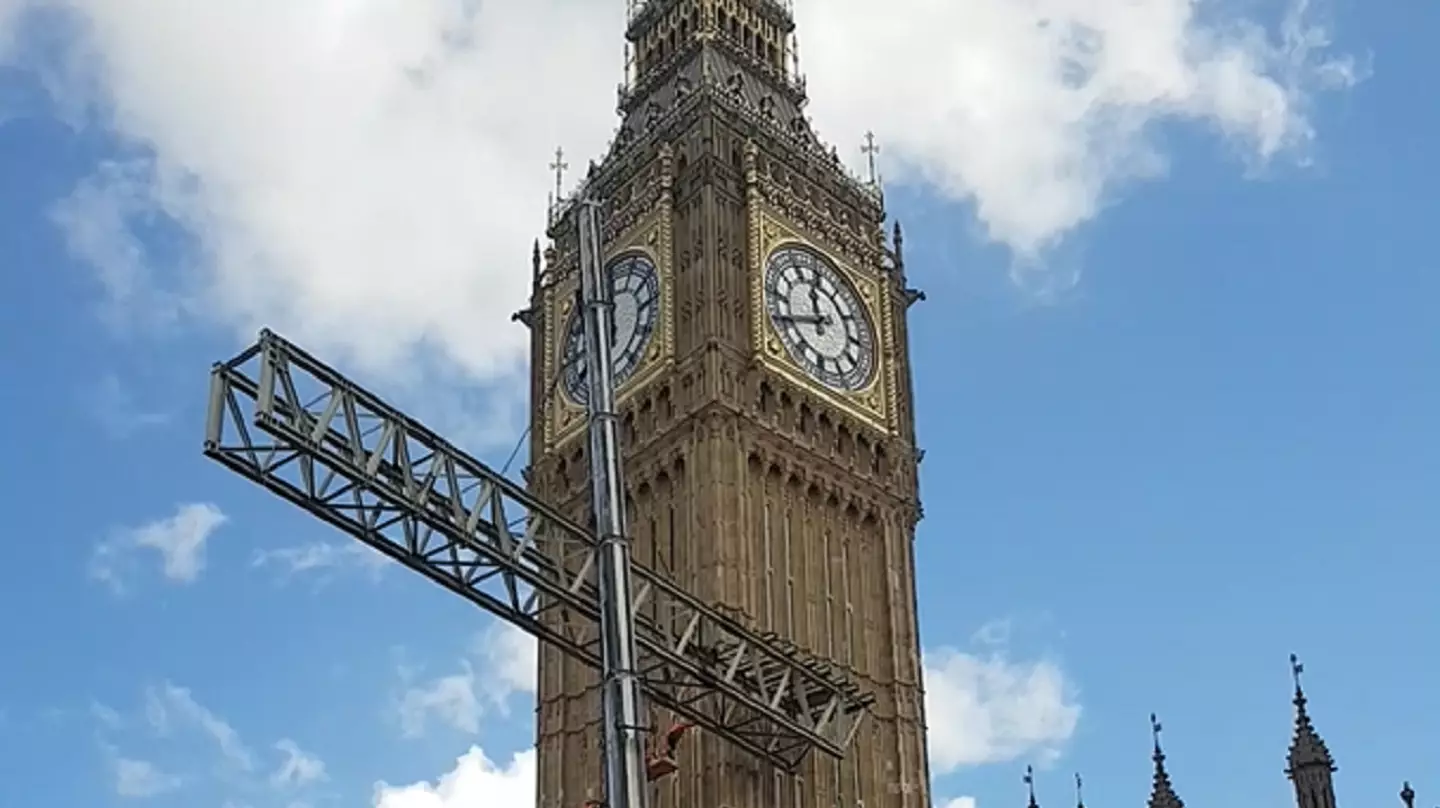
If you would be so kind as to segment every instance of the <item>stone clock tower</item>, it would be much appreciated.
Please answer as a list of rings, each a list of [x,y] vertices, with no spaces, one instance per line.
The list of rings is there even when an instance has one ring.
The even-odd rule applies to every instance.
[[[851,178],[804,118],[805,86],[793,66],[794,22],[780,0],[650,0],[640,3],[626,33],[633,61],[619,99],[623,125],[608,153],[588,169],[589,192],[603,203],[605,255],[615,284],[615,358],[634,558],[759,631],[773,633],[834,664],[877,698],[843,762],[815,753],[794,773],[778,772],[717,737],[694,732],[680,746],[678,773],[652,785],[655,808],[929,808],[912,537],[921,513],[905,312],[919,295],[906,286],[898,229],[888,245],[879,189]],[[533,337],[531,487],[580,518],[588,512],[583,365],[576,308],[578,259],[571,208],[556,210],[547,251],[537,255],[534,297],[525,315]],[[553,649],[541,649],[538,697],[539,808],[574,808],[602,796],[597,675]],[[663,732],[669,718],[654,713],[651,726]]]

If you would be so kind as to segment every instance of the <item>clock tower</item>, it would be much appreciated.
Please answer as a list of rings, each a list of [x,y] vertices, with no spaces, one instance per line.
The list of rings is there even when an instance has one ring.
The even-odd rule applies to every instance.
[[[773,634],[832,664],[876,699],[843,761],[812,753],[795,772],[779,771],[717,737],[693,731],[677,750],[678,771],[650,785],[655,808],[929,808],[929,798],[912,542],[920,511],[906,313],[919,294],[907,287],[898,226],[887,242],[880,189],[850,176],[805,118],[806,87],[796,68],[792,12],[778,0],[645,0],[636,4],[626,33],[632,58],[619,97],[622,126],[605,156],[588,167],[587,190],[602,206],[604,256],[615,287],[615,371],[634,558],[761,633]],[[532,490],[583,521],[589,510],[582,335],[577,316],[578,260],[573,207],[562,201],[553,212],[549,248],[537,254],[534,296],[524,318],[532,331]],[[541,646],[538,697],[539,808],[574,808],[603,797],[598,675],[555,649]],[[652,736],[664,733],[670,717],[651,713]]]

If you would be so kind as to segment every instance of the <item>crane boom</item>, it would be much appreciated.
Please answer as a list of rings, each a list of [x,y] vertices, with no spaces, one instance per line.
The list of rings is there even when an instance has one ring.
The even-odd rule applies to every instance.
[[[601,668],[601,604],[597,578],[599,539],[514,483],[268,329],[253,346],[212,370],[205,455],[407,567],[596,669]],[[642,564],[634,564],[631,601],[640,685],[650,700],[785,770],[794,771],[811,750],[842,758],[873,700],[829,666],[774,635],[756,633]]]

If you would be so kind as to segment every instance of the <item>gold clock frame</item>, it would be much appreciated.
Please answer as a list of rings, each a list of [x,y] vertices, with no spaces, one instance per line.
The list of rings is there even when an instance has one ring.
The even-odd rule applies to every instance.
[[[893,431],[890,415],[893,372],[887,359],[892,341],[892,307],[889,285],[881,281],[877,273],[858,270],[825,246],[824,241],[789,223],[766,204],[752,202],[749,268],[751,300],[752,344],[761,363],[777,374],[833,404],[839,409],[885,433]],[[856,391],[836,390],[820,383],[791,359],[769,317],[764,298],[766,263],[776,250],[791,245],[801,246],[822,256],[854,289],[872,328],[874,363],[868,385]]]
[[[672,219],[668,210],[660,210],[640,221],[605,245],[604,262],[606,266],[626,255],[642,255],[652,262],[658,275],[660,311],[655,333],[633,374],[615,391],[617,407],[674,364],[675,341],[674,330],[674,270],[672,260]],[[545,408],[545,444],[547,449],[568,441],[582,431],[586,423],[586,407],[570,400],[563,389],[562,381],[564,332],[576,304],[576,294],[579,284],[578,266],[546,290],[545,309],[544,359],[545,365],[543,376],[550,399]]]

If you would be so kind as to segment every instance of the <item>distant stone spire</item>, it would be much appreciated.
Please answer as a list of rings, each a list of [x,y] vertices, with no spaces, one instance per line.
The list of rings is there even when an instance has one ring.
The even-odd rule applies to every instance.
[[[1164,764],[1166,759],[1161,747],[1160,736],[1162,726],[1154,713],[1150,715],[1152,729],[1154,773],[1152,791],[1148,803],[1148,808],[1184,808],[1183,801],[1175,792]]]
[[[1036,796],[1034,784],[1033,767],[1027,765],[1025,774],[1022,781],[1027,785],[1028,795],[1028,801],[1027,808],[1039,808]]]
[[[1332,774],[1338,769],[1326,745],[1315,729],[1307,710],[1307,701],[1300,678],[1305,668],[1293,653],[1290,658],[1294,687],[1293,703],[1296,709],[1294,736],[1288,752],[1286,774],[1294,784],[1297,808],[1336,808]]]
[[[532,259],[532,281],[531,306],[516,312],[512,315],[511,322],[519,322],[528,328],[533,328],[534,324],[535,307],[542,282],[542,275],[543,271],[541,257],[540,241],[536,239],[533,246]]]

